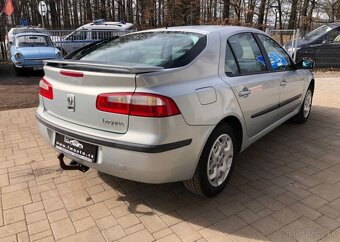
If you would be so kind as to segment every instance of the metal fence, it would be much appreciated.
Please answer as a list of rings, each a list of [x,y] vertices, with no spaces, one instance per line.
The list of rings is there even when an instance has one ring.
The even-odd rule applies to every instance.
[[[118,36],[132,32],[131,30],[124,31],[96,29],[92,30],[73,30],[75,31],[69,30],[35,30],[30,28],[21,32],[35,32],[48,34],[50,36],[54,46],[61,50],[63,56],[64,56],[78,49],[90,44],[98,41],[116,36]],[[7,35],[6,37],[8,38],[3,41],[5,42],[0,42],[1,46],[0,53],[0,62],[4,62],[9,60],[10,51],[10,47],[12,42]]]

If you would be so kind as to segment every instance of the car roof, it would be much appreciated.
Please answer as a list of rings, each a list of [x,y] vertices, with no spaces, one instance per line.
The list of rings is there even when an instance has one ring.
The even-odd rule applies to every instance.
[[[30,35],[31,37],[32,35],[39,36],[45,36],[49,37],[49,35],[47,34],[35,32],[23,32],[25,33],[20,33],[15,35],[15,37]]]
[[[134,25],[132,23],[116,22],[102,21],[100,22],[95,22],[86,24],[78,28],[79,29],[85,28],[98,29],[118,29],[124,28],[131,27]]]
[[[256,32],[263,33],[262,31],[252,28],[245,27],[241,26],[219,25],[194,25],[192,26],[182,26],[170,27],[154,29],[143,31],[141,32],[145,32],[166,31],[181,31],[199,33],[204,34],[208,34],[214,32],[230,32],[228,33],[243,31]]]

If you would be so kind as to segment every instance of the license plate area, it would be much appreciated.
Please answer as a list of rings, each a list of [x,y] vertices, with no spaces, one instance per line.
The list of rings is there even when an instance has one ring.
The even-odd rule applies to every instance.
[[[33,67],[33,70],[43,70],[43,67],[41,66],[36,66],[38,67]]]
[[[76,157],[82,160],[88,161],[93,163],[96,162],[98,146],[90,144],[80,140],[67,136],[57,133],[56,132],[55,144],[54,144],[56,148],[66,154],[68,154]]]

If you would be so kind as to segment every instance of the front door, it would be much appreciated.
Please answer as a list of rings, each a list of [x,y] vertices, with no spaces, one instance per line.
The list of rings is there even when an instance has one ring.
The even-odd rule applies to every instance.
[[[299,107],[301,103],[304,85],[304,77],[302,71],[295,71],[291,60],[288,54],[284,51],[282,47],[273,40],[267,36],[260,34],[258,34],[259,41],[261,42],[271,63],[272,74],[280,79],[279,86],[280,93],[279,112],[279,119],[284,117],[291,113]]]

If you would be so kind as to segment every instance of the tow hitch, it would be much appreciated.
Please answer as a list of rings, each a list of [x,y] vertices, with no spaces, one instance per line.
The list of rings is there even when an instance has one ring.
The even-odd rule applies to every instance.
[[[70,165],[65,164],[64,159],[64,154],[62,153],[61,152],[58,156],[60,167],[65,170],[78,170],[84,172],[85,172],[89,170],[89,167],[83,165],[77,162],[72,160],[70,163]]]

